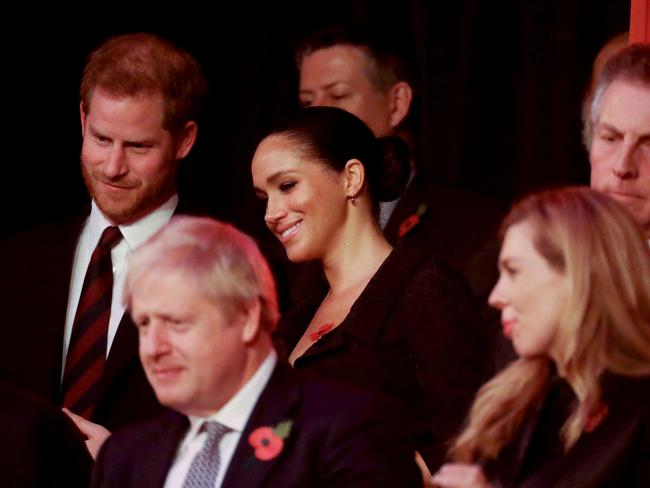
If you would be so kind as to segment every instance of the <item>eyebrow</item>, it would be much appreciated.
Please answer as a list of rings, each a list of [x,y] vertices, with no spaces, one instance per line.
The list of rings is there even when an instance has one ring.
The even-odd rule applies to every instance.
[[[151,146],[155,145],[154,141],[145,137],[144,139],[140,140],[127,140],[123,141],[123,145],[128,146]],[[92,125],[88,125],[88,129],[92,136],[97,137],[113,140],[113,138],[108,136],[104,134]]]
[[[348,82],[344,80],[338,80],[318,88],[325,89],[329,89],[339,84],[348,84]],[[310,89],[300,89],[298,94],[309,94],[313,93],[314,90]]]
[[[279,170],[271,175],[266,179],[267,183],[272,183],[277,180],[281,178],[283,176],[294,172],[294,170]]]
[[[595,127],[597,129],[606,130],[620,135],[625,132],[611,124],[606,122],[598,122]],[[648,132],[638,134],[637,140],[643,142],[650,140],[650,131]]]
[[[605,122],[598,121],[595,126],[598,129],[603,129],[619,133],[622,131],[615,126],[609,123]]]
[[[266,180],[267,183],[273,183],[279,179],[283,176],[294,172],[294,170],[280,170],[270,175]],[[257,192],[261,193],[265,193],[263,190],[256,186],[254,186],[254,191]]]

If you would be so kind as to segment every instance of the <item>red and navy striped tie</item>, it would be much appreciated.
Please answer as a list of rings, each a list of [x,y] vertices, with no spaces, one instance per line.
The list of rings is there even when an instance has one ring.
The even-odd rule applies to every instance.
[[[90,259],[73,324],[72,332],[66,359],[62,387],[63,406],[90,420],[97,400],[97,389],[103,372],[107,347],[107,336],[112,300],[113,277],[111,249],[123,238],[119,228],[110,226],[105,229]]]

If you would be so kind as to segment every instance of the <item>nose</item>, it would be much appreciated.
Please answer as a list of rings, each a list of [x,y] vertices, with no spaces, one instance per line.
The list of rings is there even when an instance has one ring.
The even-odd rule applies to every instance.
[[[269,196],[267,200],[265,216],[265,221],[268,227],[278,223],[282,218],[286,216],[286,208],[281,203],[281,199]]]
[[[148,326],[139,328],[139,347],[141,359],[157,359],[169,353],[171,349],[170,343],[167,339],[167,334],[160,324],[151,323]]]
[[[633,142],[624,141],[620,146],[616,153],[614,162],[612,169],[614,175],[620,179],[635,179],[638,175],[638,165],[636,159],[636,146]]]
[[[506,304],[506,300],[503,291],[503,287],[501,275],[491,292],[488,299],[488,304],[492,307],[500,310],[504,308]]]
[[[126,157],[124,149],[120,144],[113,144],[109,151],[102,167],[104,174],[109,178],[113,179],[122,176],[128,172],[128,166],[126,163]]]

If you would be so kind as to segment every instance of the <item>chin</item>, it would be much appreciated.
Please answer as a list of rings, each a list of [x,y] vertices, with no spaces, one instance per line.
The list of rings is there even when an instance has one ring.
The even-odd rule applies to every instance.
[[[294,248],[290,246],[285,249],[287,257],[291,262],[298,263],[309,261],[315,259],[315,257],[311,257],[305,250],[298,248]]]

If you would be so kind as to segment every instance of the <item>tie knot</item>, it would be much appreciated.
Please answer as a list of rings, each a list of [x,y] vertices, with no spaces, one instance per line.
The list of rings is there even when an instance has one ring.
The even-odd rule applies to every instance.
[[[105,249],[110,249],[116,245],[122,238],[122,235],[119,227],[114,226],[110,226],[105,228],[101,236],[98,246]]]
[[[210,441],[218,441],[226,434],[232,430],[228,427],[216,421],[205,421],[201,427],[201,431],[207,432],[209,442]]]

